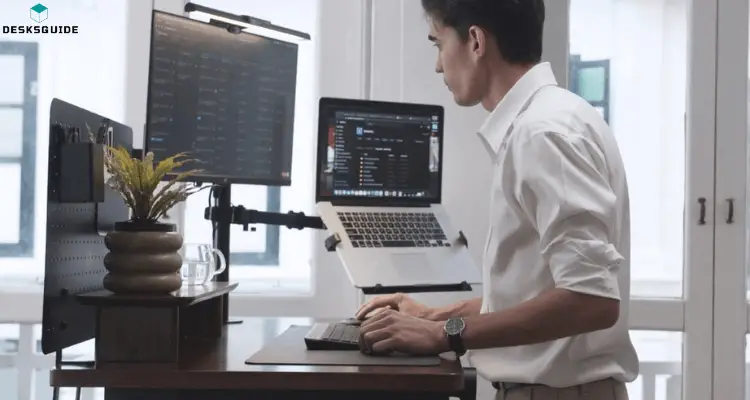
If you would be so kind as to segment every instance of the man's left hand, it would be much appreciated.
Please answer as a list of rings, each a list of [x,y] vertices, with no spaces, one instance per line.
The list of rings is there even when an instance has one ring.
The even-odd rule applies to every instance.
[[[394,310],[389,309],[378,313],[362,322],[360,329],[361,334],[360,343],[363,351],[368,353],[383,354],[394,352],[398,352],[415,355],[435,355],[449,351],[447,340],[443,329],[444,323],[417,318]]]

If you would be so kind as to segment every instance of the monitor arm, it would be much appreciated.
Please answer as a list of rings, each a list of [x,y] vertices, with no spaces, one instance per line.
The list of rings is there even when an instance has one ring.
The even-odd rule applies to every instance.
[[[212,186],[209,199],[213,199],[215,203],[209,202],[209,206],[204,209],[204,219],[211,221],[213,246],[224,255],[227,267],[216,279],[220,282],[229,282],[229,272],[231,263],[230,244],[230,228],[232,224],[242,225],[245,231],[250,230],[255,231],[255,228],[249,228],[249,224],[262,224],[286,226],[291,229],[311,228],[316,229],[325,229],[322,219],[318,217],[307,216],[301,212],[296,213],[290,212],[286,214],[271,212],[264,212],[253,210],[248,210],[241,206],[232,206],[231,201],[231,183]],[[229,321],[228,295],[224,295],[222,310],[224,324],[235,323],[238,321]]]
[[[296,212],[290,211],[287,213],[267,212],[247,209],[242,206],[232,206],[229,221],[230,224],[242,225],[244,231],[255,230],[254,228],[250,228],[249,225],[258,224],[284,226],[290,229],[296,229],[300,230],[305,228],[316,229],[326,229],[326,228],[320,217],[310,216],[305,215],[304,212]],[[218,222],[222,219],[219,207],[206,207],[204,214],[204,218],[213,222]]]

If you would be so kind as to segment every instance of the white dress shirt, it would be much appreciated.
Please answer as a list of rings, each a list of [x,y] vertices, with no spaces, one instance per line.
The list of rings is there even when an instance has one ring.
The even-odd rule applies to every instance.
[[[630,232],[628,191],[624,168],[614,136],[598,112],[582,98],[558,86],[548,63],[541,63],[526,73],[497,106],[478,133],[493,160],[494,176],[491,198],[490,225],[483,261],[483,313],[502,311],[531,299],[553,288],[563,288],[571,291],[621,300],[619,321],[610,329],[533,345],[469,351],[469,359],[480,375],[492,382],[545,384],[554,387],[567,387],[608,378],[629,382],[638,376],[639,362],[628,332]]]

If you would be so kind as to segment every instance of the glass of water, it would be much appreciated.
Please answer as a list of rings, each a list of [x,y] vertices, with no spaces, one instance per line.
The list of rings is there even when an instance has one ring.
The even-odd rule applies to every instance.
[[[180,272],[182,279],[184,285],[202,285],[210,281],[217,275],[222,273],[226,268],[226,259],[222,252],[208,244],[185,244],[183,248],[183,264]]]

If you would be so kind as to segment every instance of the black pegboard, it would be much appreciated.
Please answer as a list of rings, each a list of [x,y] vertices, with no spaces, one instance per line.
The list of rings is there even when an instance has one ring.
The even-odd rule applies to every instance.
[[[107,272],[102,263],[107,250],[104,244],[104,234],[118,221],[126,221],[129,217],[129,212],[119,195],[109,188],[105,188],[105,199],[103,203],[61,203],[57,201],[59,168],[58,161],[59,146],[64,139],[59,128],[79,128],[81,141],[89,141],[86,124],[96,131],[104,120],[112,126],[111,143],[133,151],[133,134],[131,128],[61,100],[53,99],[50,111],[49,157],[47,189],[46,243],[42,335],[42,350],[45,355],[91,339],[95,336],[95,314],[93,308],[80,304],[75,295],[103,289],[102,281]]]

